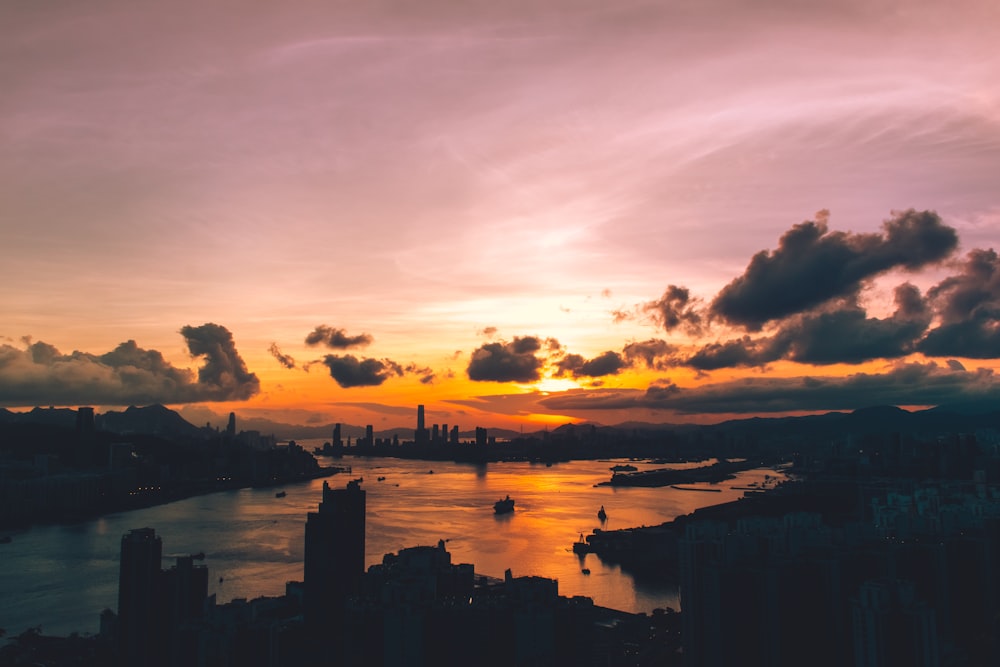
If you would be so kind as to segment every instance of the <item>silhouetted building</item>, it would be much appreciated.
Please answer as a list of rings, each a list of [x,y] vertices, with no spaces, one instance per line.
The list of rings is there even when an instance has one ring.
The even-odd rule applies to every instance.
[[[425,410],[424,405],[417,405],[417,425],[414,436],[415,443],[423,443],[427,441],[430,436],[425,424]]]
[[[82,437],[93,436],[95,429],[95,413],[93,407],[81,407],[77,409],[76,422],[76,434]]]
[[[151,527],[132,530],[123,536],[121,542],[118,611],[118,641],[120,664],[132,667],[163,664],[161,651],[162,645],[159,591],[162,542]]]
[[[366,492],[360,488],[358,481],[350,481],[344,489],[331,489],[328,482],[324,482],[322,499],[317,512],[309,512],[305,528],[304,597],[306,622],[310,624],[320,624],[340,618],[346,598],[358,592],[360,579],[364,572]]]
[[[341,429],[341,424],[337,422],[334,426],[332,437],[332,443],[334,447],[341,447],[343,444]]]
[[[230,412],[229,416],[226,430],[226,434],[227,438],[231,439],[235,437],[236,433],[236,422],[235,413]]]
[[[373,432],[373,425],[366,425],[365,435],[366,441],[366,446],[374,446],[375,442]]]
[[[852,601],[852,612],[855,667],[888,667],[898,665],[917,667],[938,667],[940,661],[937,631],[934,611],[916,597],[914,584],[901,580],[878,580],[867,582],[861,586],[858,598]]]

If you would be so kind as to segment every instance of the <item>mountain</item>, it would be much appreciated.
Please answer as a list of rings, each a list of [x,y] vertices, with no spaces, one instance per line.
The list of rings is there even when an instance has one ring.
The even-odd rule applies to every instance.
[[[129,406],[124,412],[105,412],[97,418],[98,429],[121,434],[150,434],[170,438],[201,438],[212,433],[205,429],[192,425],[175,412],[162,405],[158,404],[144,407]]]

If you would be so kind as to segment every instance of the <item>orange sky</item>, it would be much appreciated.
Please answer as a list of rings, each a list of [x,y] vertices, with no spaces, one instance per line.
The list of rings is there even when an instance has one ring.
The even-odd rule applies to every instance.
[[[872,403],[919,405],[995,400],[1000,323],[996,229],[1000,229],[1000,10],[994,1],[914,2],[843,0],[821,4],[724,0],[694,3],[519,2],[494,4],[299,2],[247,9],[233,0],[145,7],[121,0],[6,4],[0,7],[0,183],[0,406],[169,404],[192,416],[237,413],[297,423],[412,424],[416,404],[426,404],[429,420],[468,427],[557,424],[569,420],[678,422],[860,407]]]

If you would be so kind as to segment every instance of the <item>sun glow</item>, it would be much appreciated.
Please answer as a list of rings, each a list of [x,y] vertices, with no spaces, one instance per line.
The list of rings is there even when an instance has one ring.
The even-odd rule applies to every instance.
[[[579,389],[580,385],[574,380],[567,378],[558,378],[546,377],[530,386],[532,389],[546,393],[566,391],[573,389]]]

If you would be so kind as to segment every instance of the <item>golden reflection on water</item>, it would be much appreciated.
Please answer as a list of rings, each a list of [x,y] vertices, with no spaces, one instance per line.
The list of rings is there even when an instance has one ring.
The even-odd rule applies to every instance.
[[[473,563],[477,573],[500,577],[508,567],[516,576],[534,575],[558,579],[560,594],[590,596],[596,604],[634,612],[648,612],[657,607],[679,607],[676,588],[663,583],[635,582],[632,576],[590,554],[581,558],[572,552],[572,543],[596,528],[608,530],[659,524],[698,508],[740,498],[744,491],[731,488],[762,482],[771,470],[751,470],[717,486],[689,484],[684,486],[722,489],[718,492],[683,491],[674,489],[594,486],[610,479],[613,461],[578,461],[554,464],[504,463],[484,465],[347,457],[326,464],[351,465],[353,471],[326,479],[334,488],[360,476],[367,494],[366,565],[382,562],[383,555],[408,547],[434,544],[444,538],[454,563]],[[120,537],[132,528],[151,526],[163,540],[165,568],[173,563],[168,556],[204,552],[212,592],[221,604],[236,598],[282,595],[287,581],[301,581],[306,515],[317,508],[324,479],[278,488],[246,489],[216,493],[66,526],[37,526],[17,534],[11,543],[4,545],[5,569],[0,571],[0,587],[10,604],[0,605],[0,626],[12,631],[39,624],[51,633],[96,632],[99,610],[116,606]],[[495,516],[492,503],[508,494],[516,501],[514,513]],[[608,516],[603,525],[596,514],[603,504]],[[632,461],[640,470],[664,466]]]

